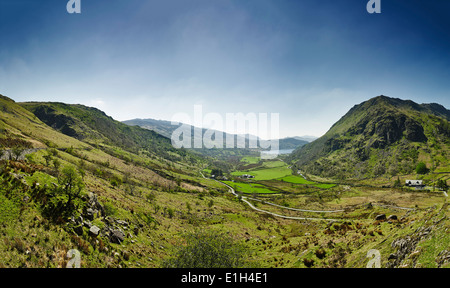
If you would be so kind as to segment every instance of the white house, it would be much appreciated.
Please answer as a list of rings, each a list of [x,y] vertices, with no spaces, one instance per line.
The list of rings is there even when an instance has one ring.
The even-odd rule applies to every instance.
[[[422,180],[406,180],[405,183],[406,186],[415,187],[420,187],[424,186]]]

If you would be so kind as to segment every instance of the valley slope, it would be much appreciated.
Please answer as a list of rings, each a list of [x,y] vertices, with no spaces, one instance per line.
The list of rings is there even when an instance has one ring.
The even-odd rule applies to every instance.
[[[80,252],[81,267],[166,267],[169,259],[176,259],[180,248],[191,246],[187,233],[226,238],[228,251],[241,253],[240,267],[366,267],[367,251],[375,248],[382,252],[382,267],[448,267],[448,224],[449,210],[447,200],[440,191],[415,191],[391,186],[327,184],[306,180],[281,159],[265,160],[255,156],[247,157],[237,154],[225,161],[216,156],[207,156],[190,149],[174,149],[167,137],[140,127],[130,127],[113,119],[98,109],[75,104],[31,102],[18,103],[0,95],[0,157],[0,193],[0,267],[66,267],[69,262],[67,252],[74,249]],[[421,109],[437,111],[421,115],[402,107],[419,124],[422,117],[435,126],[436,134],[430,133],[432,125],[423,128],[427,141],[423,142],[421,131],[404,119],[405,130],[398,141],[417,146],[418,158],[428,162],[422,154],[425,143],[445,146],[445,110],[431,104]],[[375,133],[361,143],[379,151],[390,147],[395,135],[380,137]],[[234,194],[220,181],[203,177],[201,172],[222,171],[229,184],[239,190]],[[340,140],[341,131],[353,131],[354,122],[344,118],[331,134]],[[446,167],[439,153],[432,147],[433,160],[440,162],[435,171]],[[374,219],[383,214],[398,217],[382,220]],[[239,177],[244,173],[258,176],[251,179]],[[364,119],[364,112],[360,111],[352,117]],[[310,158],[319,161],[328,153]],[[306,146],[316,147],[320,139]],[[377,139],[377,148],[371,147]]]
[[[289,160],[299,169],[311,174],[339,179],[359,179],[375,177],[386,175],[391,176],[411,174],[415,172],[416,167],[419,162],[424,162],[429,170],[433,172],[450,172],[449,162],[450,144],[450,111],[438,104],[418,104],[414,102],[383,96],[378,96],[353,107],[321,137],[311,143],[299,148],[290,155]]]

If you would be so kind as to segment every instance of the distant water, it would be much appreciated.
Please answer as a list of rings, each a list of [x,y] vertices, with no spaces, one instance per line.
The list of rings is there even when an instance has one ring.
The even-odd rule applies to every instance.
[[[293,149],[283,149],[281,150],[275,150],[265,151],[261,151],[261,156],[264,155],[272,155],[289,154],[291,153],[295,150]]]

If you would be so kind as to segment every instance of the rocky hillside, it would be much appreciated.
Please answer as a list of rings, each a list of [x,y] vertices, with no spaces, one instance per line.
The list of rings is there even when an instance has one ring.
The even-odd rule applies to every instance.
[[[40,120],[55,130],[78,140],[95,146],[112,147],[118,147],[134,153],[138,153],[142,150],[154,155],[163,157],[170,160],[175,160],[180,159],[186,154],[185,150],[181,153],[171,145],[170,139],[155,132],[135,126],[130,126],[115,120],[98,109],[82,105],[59,103],[29,102],[18,104],[31,112]]]
[[[355,106],[330,128],[325,135],[292,153],[290,160],[300,169],[313,174],[329,177],[346,178],[358,178],[371,177],[388,174],[392,175],[412,173],[419,161],[424,161],[430,170],[448,172],[448,156],[450,141],[450,111],[438,104],[418,104],[414,102],[382,96],[378,96]]]

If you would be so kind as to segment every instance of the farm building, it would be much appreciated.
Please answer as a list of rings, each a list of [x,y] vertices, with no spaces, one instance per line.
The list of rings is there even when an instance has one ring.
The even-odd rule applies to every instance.
[[[423,182],[422,180],[406,180],[405,183],[405,185],[410,187],[414,187],[418,188],[419,187],[424,187]]]
[[[241,178],[247,178],[248,179],[255,178],[255,176],[247,174],[240,175]]]

